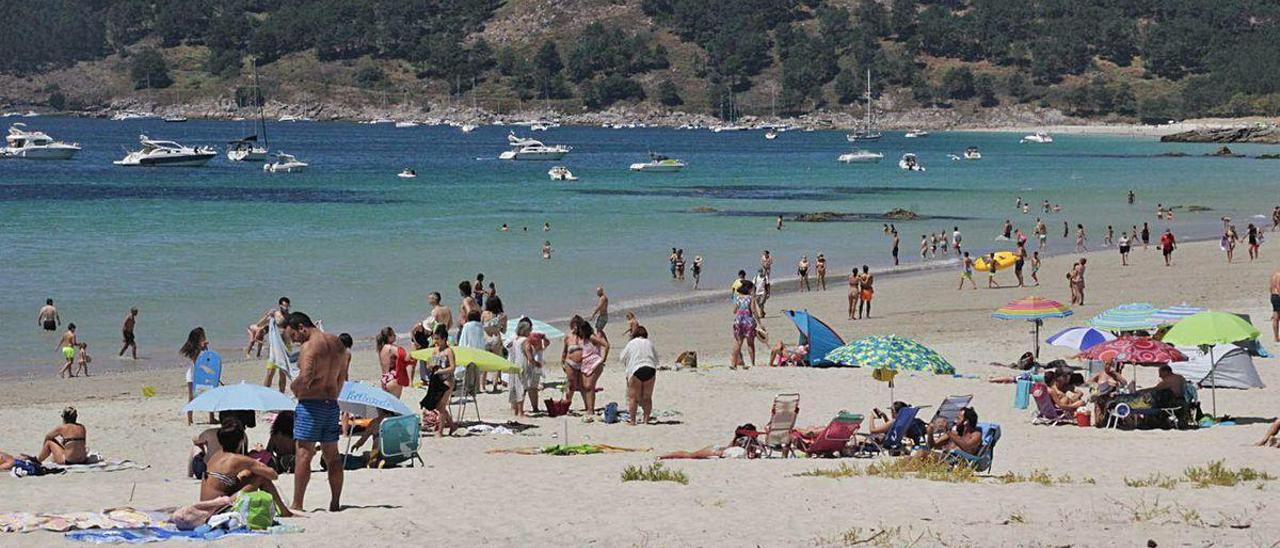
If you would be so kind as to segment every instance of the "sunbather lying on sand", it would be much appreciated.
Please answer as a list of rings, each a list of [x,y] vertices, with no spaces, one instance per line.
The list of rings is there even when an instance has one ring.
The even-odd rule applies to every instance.
[[[0,451],[0,471],[6,471],[10,470],[13,466],[15,462],[15,458],[13,456],[2,451]]]
[[[225,496],[234,496],[237,492],[261,489],[271,495],[278,508],[279,515],[286,517],[293,515],[281,498],[273,482],[278,476],[274,470],[257,460],[234,452],[241,441],[241,436],[235,431],[223,430],[218,432],[218,440],[223,450],[209,461],[206,477],[201,483],[200,500],[206,501]]]
[[[709,446],[693,451],[675,451],[659,456],[659,460],[682,459],[744,458],[754,458],[758,456],[758,450],[754,444],[756,439],[747,433],[756,431],[754,424],[745,424],[735,430],[734,438],[729,445],[717,445]]]

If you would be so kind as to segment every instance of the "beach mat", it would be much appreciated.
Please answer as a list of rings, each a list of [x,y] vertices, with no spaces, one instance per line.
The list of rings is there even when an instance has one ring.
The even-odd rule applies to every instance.
[[[167,541],[175,539],[199,541],[216,540],[226,536],[256,536],[266,534],[253,532],[242,528],[230,532],[220,529],[213,529],[203,533],[158,527],[140,527],[140,528],[81,530],[68,532],[63,535],[67,540],[100,544],[136,544]]]
[[[150,467],[147,465],[142,465],[130,460],[107,460],[95,454],[91,454],[89,458],[89,462],[84,464],[68,465],[48,464],[45,468],[60,470],[69,473],[106,472],[111,472],[125,470],[144,470]]]

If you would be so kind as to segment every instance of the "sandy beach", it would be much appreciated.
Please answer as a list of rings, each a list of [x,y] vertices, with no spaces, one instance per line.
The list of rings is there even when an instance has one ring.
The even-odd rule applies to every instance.
[[[823,425],[840,409],[864,414],[890,403],[889,388],[862,369],[766,368],[768,348],[760,345],[759,366],[742,372],[728,370],[730,307],[726,300],[642,318],[666,366],[683,350],[697,350],[701,362],[696,370],[658,372],[655,400],[662,424],[639,426],[542,417],[524,418],[522,434],[423,439],[424,468],[348,471],[341,514],[316,511],[329,499],[322,475],[314,475],[307,499],[308,517],[283,521],[306,529],[301,534],[220,540],[226,545],[402,545],[449,538],[484,545],[560,546],[929,545],[1133,546],[1153,540],[1160,545],[1270,545],[1280,538],[1280,522],[1271,497],[1280,481],[1247,482],[1231,487],[1131,487],[1125,482],[1158,474],[1183,479],[1185,469],[1219,460],[1280,476],[1276,450],[1252,447],[1278,409],[1273,390],[1217,390],[1218,411],[1236,418],[1236,425],[1186,431],[1127,431],[1030,425],[1031,411],[1013,408],[1013,386],[984,381],[1011,371],[986,364],[1013,361],[1030,346],[1029,324],[992,320],[990,311],[1014,298],[1035,295],[1067,301],[1064,276],[1076,254],[1047,258],[1039,273],[1044,287],[956,291],[957,267],[878,279],[872,319],[847,321],[843,272],[832,272],[827,292],[780,294],[768,302],[770,339],[794,342],[796,331],[779,311],[805,308],[832,325],[847,341],[873,334],[896,334],[922,341],[952,362],[960,376],[900,375],[894,398],[934,408],[948,394],[970,394],[981,419],[1004,427],[991,473],[973,484],[916,479],[796,477],[804,471],[870,464],[871,459],[803,459],[672,461],[665,466],[688,474],[688,484],[620,481],[625,466],[651,464],[659,453],[727,443],[738,424],[767,422],[772,398],[782,392],[801,394],[799,426]],[[123,506],[150,509],[190,504],[198,494],[197,481],[183,477],[191,439],[203,426],[186,427],[179,411],[186,398],[181,370],[118,373],[89,379],[19,379],[0,385],[0,451],[34,452],[64,405],[75,405],[89,432],[89,448],[110,459],[133,459],[149,469],[17,479],[0,476],[0,512],[77,512]],[[1164,268],[1157,249],[1133,251],[1130,267],[1122,267],[1114,247],[1090,254],[1086,301],[1070,319],[1047,321],[1047,334],[1076,324],[1114,305],[1141,300],[1161,306],[1182,303],[1251,315],[1271,352],[1267,278],[1280,262],[1274,248],[1264,246],[1260,260],[1250,263],[1243,247],[1229,266],[1215,242],[1186,244],[1175,253],[1175,268]],[[542,446],[565,442],[602,443],[652,451],[569,457],[487,454],[490,449]],[[626,401],[622,367],[612,355],[600,383],[599,405]],[[511,419],[505,394],[480,397],[482,418],[499,424]],[[0,534],[6,546],[43,546],[63,541],[59,534]],[[373,381],[378,369],[373,351],[366,348],[355,353],[352,378]],[[262,363],[229,365],[223,382],[262,382]],[[1254,360],[1265,383],[1280,385],[1275,358]],[[1004,483],[995,477],[1045,471],[1055,481]],[[609,333],[621,340],[624,309],[614,307]],[[1041,361],[1068,356],[1067,349],[1045,346]],[[402,398],[414,408],[423,391],[410,388]],[[265,425],[249,431],[251,443],[265,442]],[[1155,369],[1138,372],[1139,385],[1154,383]],[[292,492],[292,475],[278,482],[287,500]],[[548,368],[548,380],[561,381],[558,364]],[[1002,272],[998,281],[1013,284],[1013,272]],[[155,397],[143,397],[143,386],[155,386]],[[547,354],[558,358],[558,342]]]

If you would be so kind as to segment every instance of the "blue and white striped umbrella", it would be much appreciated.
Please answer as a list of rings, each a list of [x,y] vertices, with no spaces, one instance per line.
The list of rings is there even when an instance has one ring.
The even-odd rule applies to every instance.
[[[1179,305],[1157,310],[1152,314],[1152,318],[1162,324],[1172,324],[1195,314],[1205,311],[1203,308],[1191,306],[1184,302]]]
[[[1095,328],[1111,331],[1124,331],[1147,330],[1153,329],[1159,326],[1161,322],[1151,318],[1155,311],[1152,305],[1145,303],[1131,303],[1118,306],[1108,310],[1088,320],[1088,325]]]
[[[1082,351],[1098,344],[1117,339],[1111,333],[1088,327],[1072,327],[1053,335],[1046,340],[1048,344],[1070,348],[1078,351]]]

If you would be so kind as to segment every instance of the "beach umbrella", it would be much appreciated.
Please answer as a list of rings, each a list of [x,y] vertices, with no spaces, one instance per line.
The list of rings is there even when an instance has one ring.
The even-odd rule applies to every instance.
[[[1033,296],[1012,301],[997,310],[991,315],[995,318],[1005,320],[1023,320],[1030,321],[1034,324],[1033,337],[1034,356],[1038,358],[1039,354],[1039,331],[1044,319],[1053,318],[1063,318],[1074,314],[1067,306],[1055,300]]]
[[[549,339],[557,339],[565,337],[565,333],[545,322],[535,319],[529,318],[532,324],[532,332],[541,333]],[[518,321],[509,321],[507,329],[503,335],[504,340],[508,340],[516,338],[516,330],[518,325]]]
[[[399,415],[405,415],[414,414],[413,410],[392,394],[377,386],[351,381],[346,381],[343,386],[338,399],[340,409],[344,412],[363,417],[375,416],[379,409]]]
[[[501,356],[489,352],[482,349],[456,346],[449,347],[454,351],[456,367],[463,367],[473,365],[480,371],[493,372],[519,373],[521,368]],[[410,353],[411,358],[429,363],[435,353],[435,347],[417,350]]]
[[[1079,356],[1088,359],[1106,362],[1119,362],[1151,365],[1156,364],[1165,364],[1177,361],[1185,361],[1189,358],[1169,343],[1158,341],[1149,337],[1126,335],[1113,340],[1095,345],[1085,350]]]
[[[1151,318],[1155,311],[1152,305],[1145,303],[1131,303],[1118,306],[1108,310],[1088,320],[1088,325],[1095,328],[1113,331],[1125,331],[1148,330],[1158,327],[1160,322]]]
[[[824,359],[840,365],[856,366],[875,369],[877,378],[888,379],[892,401],[893,395],[893,374],[885,374],[886,371],[898,372],[903,371],[929,372],[936,374],[955,374],[955,368],[935,351],[915,341],[893,335],[887,336],[872,336],[856,340],[833,350],[826,355]]]
[[[1157,310],[1152,315],[1152,319],[1157,321],[1162,324],[1174,324],[1181,320],[1206,310],[1202,308],[1191,306],[1184,302],[1184,303],[1166,308]]]
[[[1108,332],[1086,327],[1070,327],[1051,336],[1045,340],[1048,344],[1070,348],[1079,351],[1084,351],[1096,345],[1117,339],[1114,335]]]
[[[1210,363],[1215,364],[1212,353],[1214,345],[1232,343],[1256,339],[1261,334],[1251,323],[1234,314],[1218,312],[1201,312],[1182,319],[1166,333],[1163,340],[1169,343],[1187,346],[1207,347],[1210,354]],[[1214,387],[1211,391],[1213,414],[1216,418],[1216,382]],[[1210,377],[1212,382],[1213,369],[1210,369]]]
[[[261,411],[271,411],[294,410],[296,406],[296,401],[278,391],[256,384],[242,384],[222,386],[208,390],[190,401],[183,407],[182,412]]]

